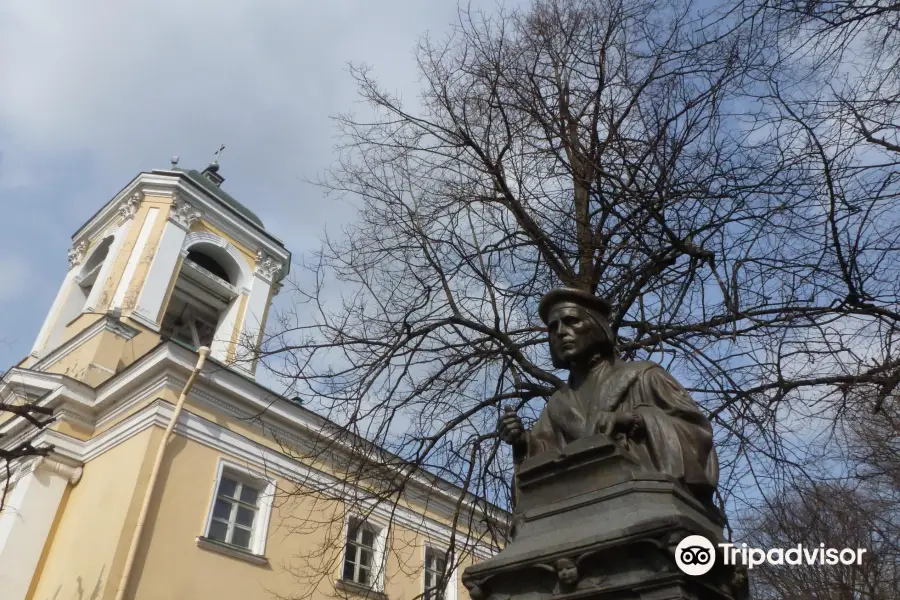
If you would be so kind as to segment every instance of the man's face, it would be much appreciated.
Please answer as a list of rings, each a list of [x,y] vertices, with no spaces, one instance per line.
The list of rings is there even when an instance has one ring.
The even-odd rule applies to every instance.
[[[567,302],[562,302],[553,307],[548,316],[549,342],[554,353],[561,363],[570,364],[581,360],[596,350],[596,346],[601,334],[598,327],[591,321],[583,308],[575,304]]]

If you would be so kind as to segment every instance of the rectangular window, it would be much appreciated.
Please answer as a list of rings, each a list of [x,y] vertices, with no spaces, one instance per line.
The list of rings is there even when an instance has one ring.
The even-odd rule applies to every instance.
[[[375,558],[375,544],[378,531],[372,526],[364,521],[357,518],[350,518],[347,535],[343,573],[343,579],[368,587],[373,587],[375,580],[373,569],[376,563]]]
[[[445,596],[444,591],[445,587],[442,580],[446,569],[446,555],[443,553],[431,547],[427,547],[425,553],[424,578],[424,600],[444,600]]]
[[[259,503],[263,486],[228,470],[223,468],[216,493],[207,535],[208,539],[248,550],[252,547],[254,527],[259,527]]]

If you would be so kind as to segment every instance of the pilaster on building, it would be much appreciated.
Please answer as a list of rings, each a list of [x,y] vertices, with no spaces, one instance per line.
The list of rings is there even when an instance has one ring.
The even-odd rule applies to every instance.
[[[67,271],[29,354],[0,379],[0,398],[9,403],[32,403],[53,409],[52,424],[39,431],[20,417],[0,412],[0,448],[14,447],[26,441],[54,449],[46,456],[17,462],[9,476],[0,472],[0,489],[9,488],[0,520],[0,599],[11,600],[88,597],[99,600],[197,597],[240,600],[298,595],[297,580],[283,569],[297,556],[297,545],[312,547],[329,536],[324,526],[301,540],[291,539],[282,522],[322,509],[306,500],[272,501],[279,491],[307,483],[334,491],[334,506],[348,506],[357,492],[338,479],[328,462],[301,459],[321,449],[322,433],[334,425],[309,409],[272,391],[256,381],[258,350],[272,302],[290,268],[291,254],[252,211],[225,192],[217,163],[201,171],[173,168],[140,173],[73,234]],[[422,549],[409,559],[436,562],[440,548],[476,532],[450,529],[459,506],[460,489],[425,473],[412,477],[408,498],[400,507],[371,506],[366,515],[347,515],[335,525],[355,551],[344,550],[325,595],[349,589],[383,598],[417,595],[424,580],[390,557],[388,531],[406,536]],[[183,411],[173,424],[180,395],[205,345],[210,356],[186,398]],[[488,517],[467,497],[459,523],[483,523]],[[154,457],[165,443],[157,487],[148,490]],[[476,544],[471,559],[488,557],[495,549]],[[458,574],[455,570],[444,600],[455,600]],[[334,447],[334,461],[344,462],[353,449]],[[167,443],[162,432],[172,423],[174,436]],[[381,568],[376,577],[364,561]]]

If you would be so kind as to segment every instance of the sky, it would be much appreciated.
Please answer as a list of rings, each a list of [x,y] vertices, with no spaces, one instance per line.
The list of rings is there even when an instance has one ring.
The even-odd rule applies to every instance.
[[[256,213],[298,258],[317,247],[326,227],[332,232],[354,215],[347,204],[325,199],[322,191],[307,182],[333,163],[336,130],[330,116],[359,109],[348,62],[370,64],[383,86],[413,103],[419,94],[413,48],[421,34],[446,35],[458,14],[455,0],[331,0],[322,3],[269,0],[116,2],[52,0],[6,0],[0,4],[0,206],[4,207],[0,255],[0,364],[4,370],[27,355],[66,272],[71,235],[139,172],[168,167],[175,154],[181,167],[203,170],[221,143],[227,146],[220,160],[223,188]],[[493,0],[473,0],[472,5],[492,12],[500,5]]]

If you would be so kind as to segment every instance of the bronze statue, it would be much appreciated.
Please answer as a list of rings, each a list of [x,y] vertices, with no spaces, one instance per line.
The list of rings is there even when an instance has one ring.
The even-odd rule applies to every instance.
[[[647,361],[624,361],[618,356],[609,320],[611,304],[589,293],[571,289],[555,289],[543,296],[538,314],[548,327],[550,355],[556,367],[569,370],[569,380],[552,395],[531,430],[526,430],[513,409],[507,408],[497,424],[501,439],[512,445],[515,468],[509,542],[499,553],[466,569],[461,579],[474,600],[507,600],[520,597],[530,600],[611,600],[625,598],[690,598],[708,600],[746,600],[748,593],[746,580],[736,579],[737,567],[718,560],[704,576],[687,575],[676,563],[678,545],[690,536],[701,535],[714,544],[724,542],[724,513],[713,504],[719,474],[711,425],[687,391],[660,365]]]
[[[713,443],[711,425],[685,389],[661,365],[648,361],[623,362],[617,355],[614,336],[608,322],[611,307],[607,301],[580,290],[562,288],[549,291],[540,301],[539,314],[549,330],[549,347],[554,366],[570,371],[569,381],[553,394],[531,430],[527,432],[518,416],[509,410],[499,419],[498,432],[503,440],[512,445],[514,461],[517,467],[527,458],[553,450],[562,452],[568,444],[585,437],[604,433],[612,439],[645,470],[668,475],[704,504],[712,506],[712,497],[718,483],[718,462]]]

